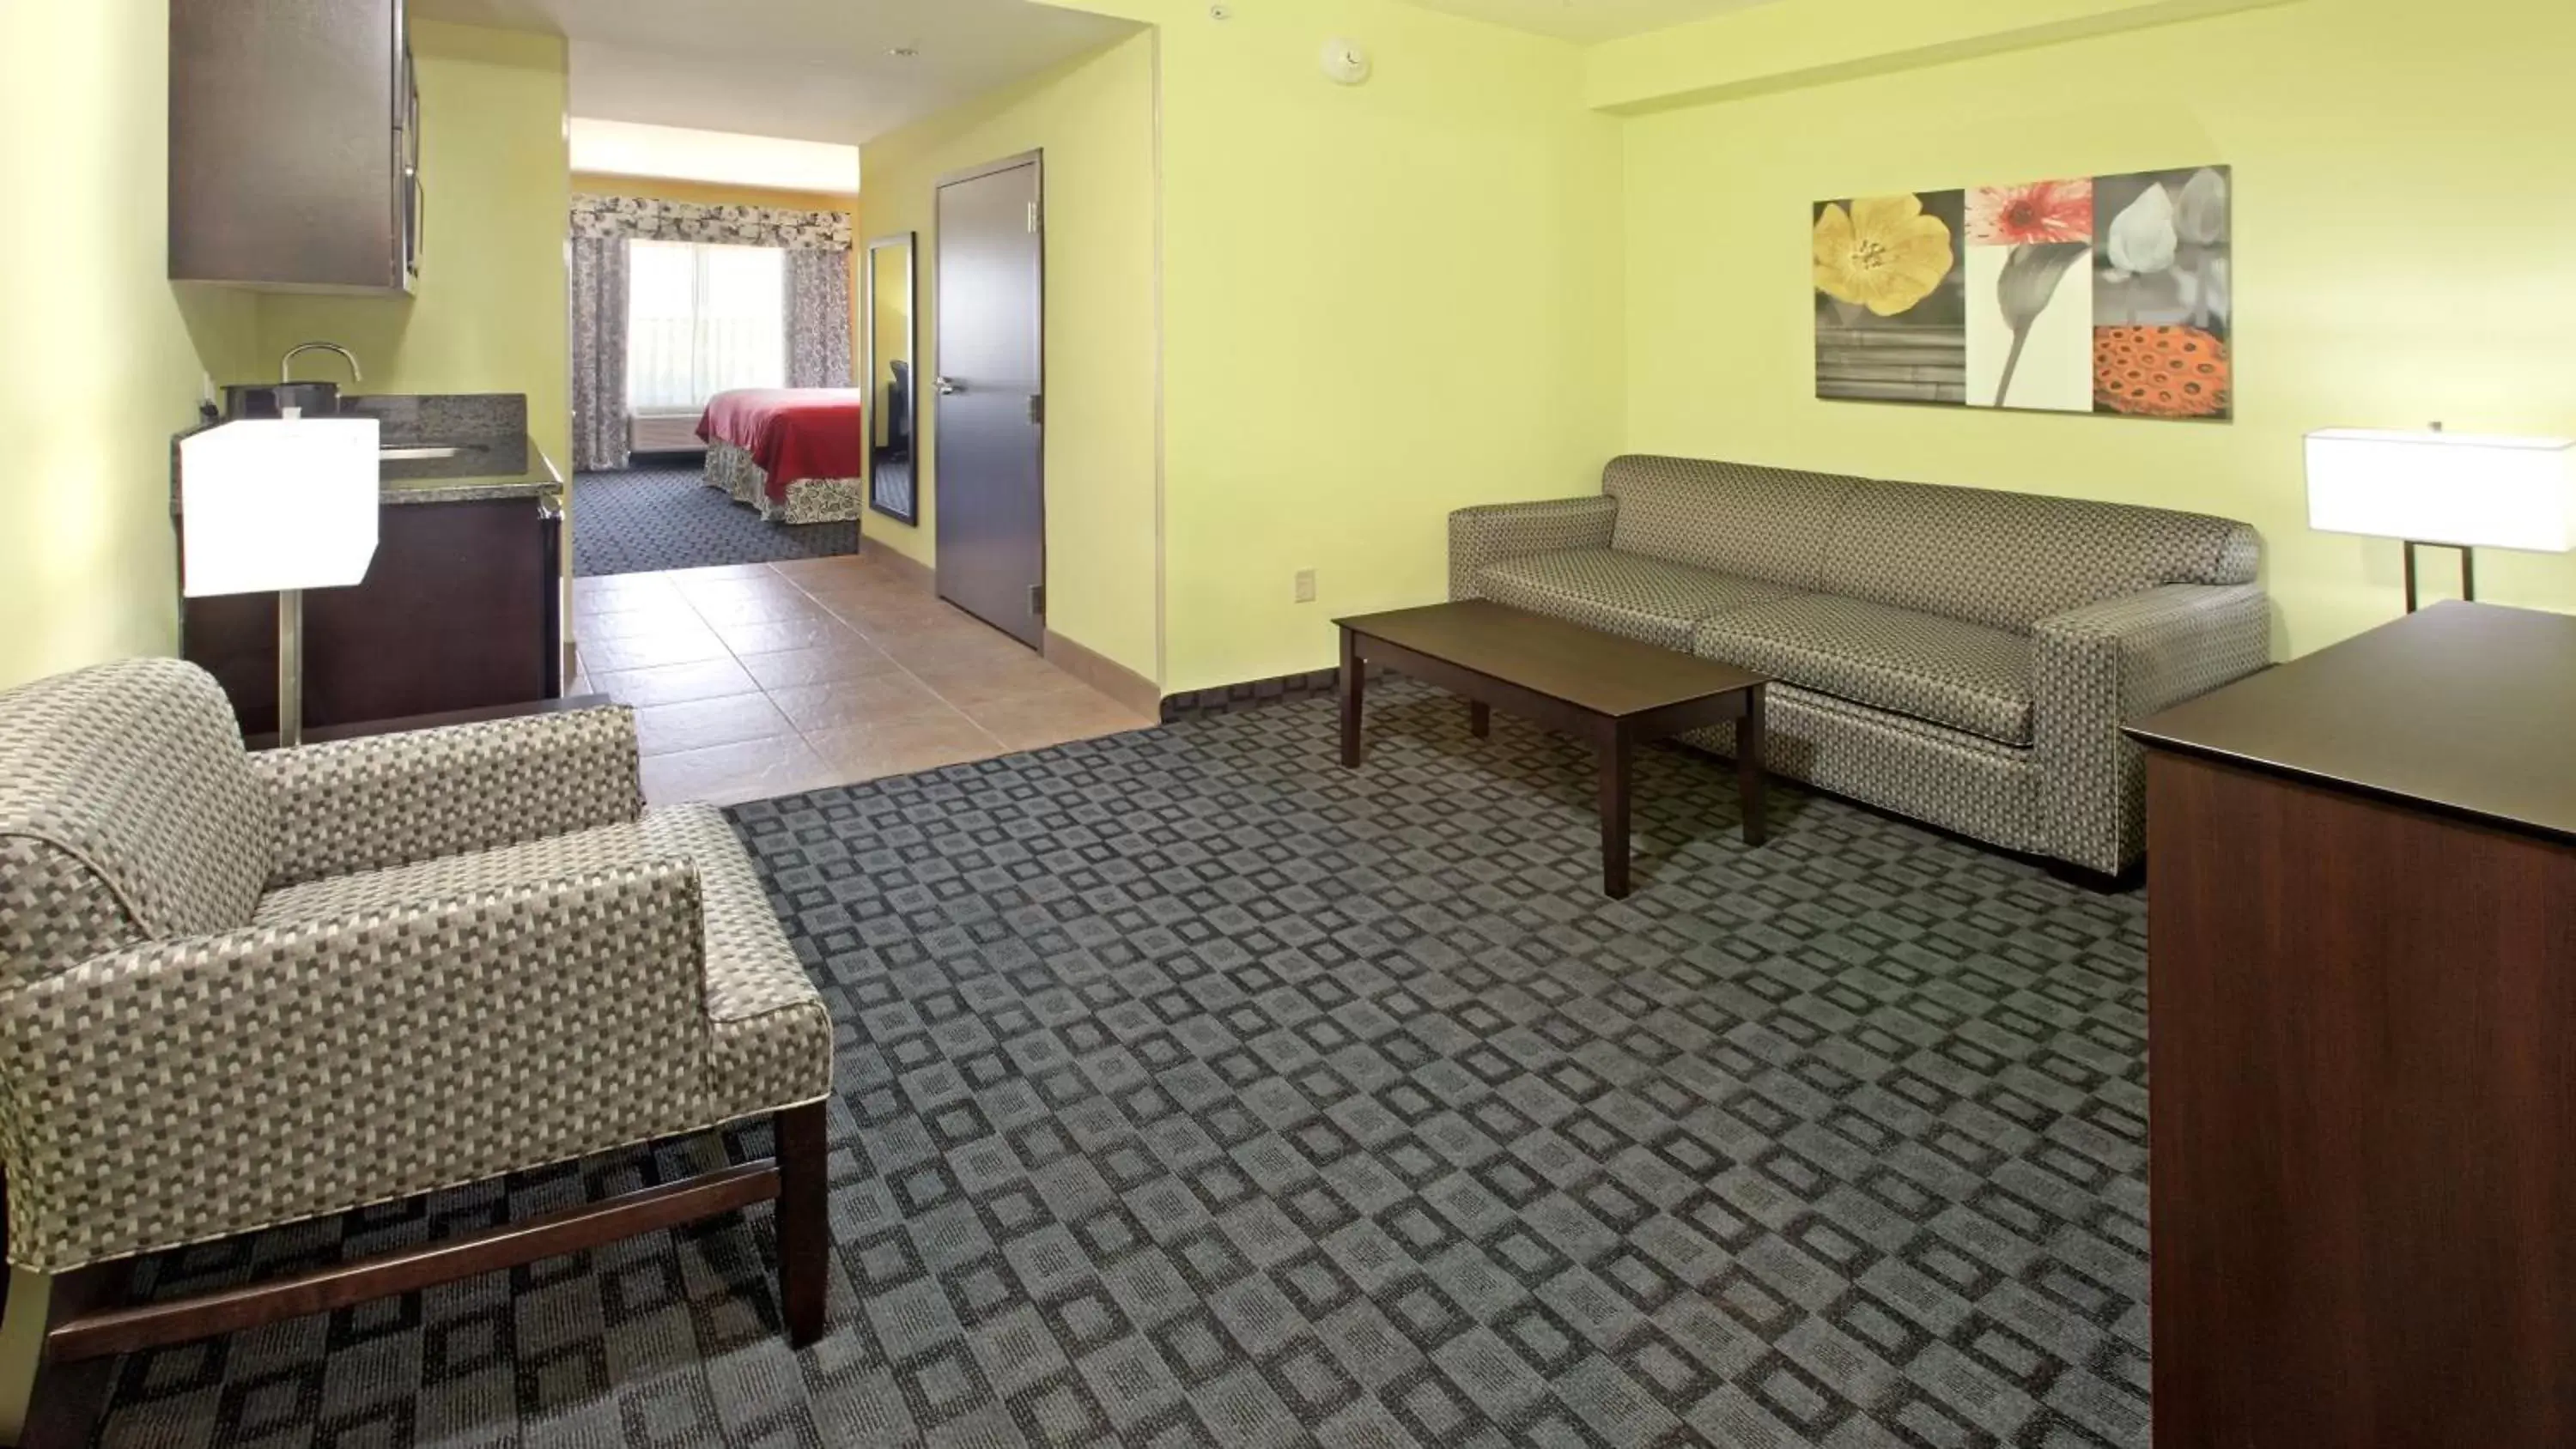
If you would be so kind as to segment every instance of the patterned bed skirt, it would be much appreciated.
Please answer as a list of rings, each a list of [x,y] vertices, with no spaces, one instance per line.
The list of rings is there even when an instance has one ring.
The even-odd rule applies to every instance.
[[[764,520],[794,525],[859,520],[865,500],[864,479],[809,479],[789,485],[784,505],[770,499],[766,474],[747,449],[717,440],[709,443],[703,481],[738,502],[754,507]]]

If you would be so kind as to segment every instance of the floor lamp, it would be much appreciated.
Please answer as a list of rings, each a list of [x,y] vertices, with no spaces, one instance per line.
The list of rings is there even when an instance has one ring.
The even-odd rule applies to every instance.
[[[2403,543],[2407,612],[2418,609],[2418,552],[2427,545],[2459,550],[2463,599],[2476,600],[2475,549],[2483,547],[2561,554],[2576,546],[2576,447],[2567,439],[2479,436],[2444,432],[2438,426],[2428,431],[2329,430],[2308,435],[2306,472],[2311,529],[2399,540]]]
[[[372,418],[291,418],[232,422],[185,438],[180,445],[180,481],[183,522],[183,593],[190,598],[272,592],[278,595],[278,743],[291,748],[302,740],[302,592],[311,589],[352,586],[363,582],[377,548],[380,480],[379,423]]]

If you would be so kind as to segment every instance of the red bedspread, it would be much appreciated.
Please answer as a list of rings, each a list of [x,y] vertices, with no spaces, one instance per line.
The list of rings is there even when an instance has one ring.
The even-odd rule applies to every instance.
[[[720,393],[711,400],[696,431],[702,441],[729,443],[747,450],[767,475],[767,493],[773,501],[784,502],[789,485],[813,479],[856,479],[864,473],[864,391],[853,389],[749,389]]]

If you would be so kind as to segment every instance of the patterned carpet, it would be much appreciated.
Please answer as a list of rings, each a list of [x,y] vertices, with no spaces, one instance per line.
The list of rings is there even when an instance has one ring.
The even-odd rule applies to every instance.
[[[1728,770],[1673,750],[1640,757],[1639,892],[1623,905],[1599,897],[1589,765],[1580,748],[1500,717],[1481,743],[1446,697],[1393,680],[1375,703],[1367,769],[1337,768],[1331,701],[1312,699],[734,811],[841,1026],[832,1213],[840,1261],[827,1340],[798,1356],[776,1335],[768,1211],[330,1317],[125,1361],[111,1446],[899,1444],[2142,1446],[2147,1442],[2142,899],[2088,895],[1949,839],[1791,788],[1775,794],[1771,845],[1742,848]],[[192,1254],[163,1275],[196,1286],[493,1220],[503,1193],[488,1188]],[[515,1211],[634,1184],[679,1162],[678,1150],[512,1182]]]
[[[590,472],[577,475],[574,506],[576,575],[592,576],[833,556],[859,552],[861,534],[857,522],[793,525],[766,523],[752,510],[705,486],[699,471],[644,468],[617,472]]]
[[[899,518],[917,518],[917,502],[914,492],[912,461],[907,457],[893,457],[880,453],[876,460],[871,485],[873,505]]]

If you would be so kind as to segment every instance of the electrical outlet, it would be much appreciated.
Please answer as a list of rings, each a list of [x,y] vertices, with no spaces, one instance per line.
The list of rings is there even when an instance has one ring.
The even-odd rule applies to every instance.
[[[1318,594],[1316,569],[1305,569],[1297,572],[1294,579],[1294,596],[1297,603],[1312,603],[1317,600]]]

